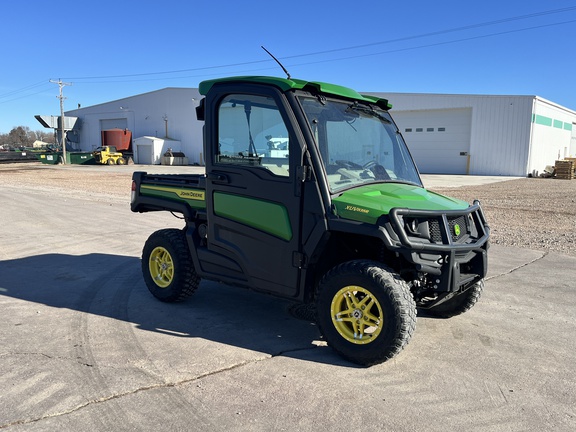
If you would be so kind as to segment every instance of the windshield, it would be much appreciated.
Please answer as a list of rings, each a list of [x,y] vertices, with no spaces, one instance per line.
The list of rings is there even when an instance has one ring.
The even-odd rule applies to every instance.
[[[387,112],[365,104],[330,100],[301,96],[300,100],[316,140],[327,175],[329,185],[332,193],[362,184],[386,182],[398,182],[422,185],[418,172],[403,140],[391,118]]]

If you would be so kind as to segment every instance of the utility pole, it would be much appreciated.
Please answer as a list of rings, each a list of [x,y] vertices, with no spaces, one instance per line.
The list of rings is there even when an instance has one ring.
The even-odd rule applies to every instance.
[[[59,96],[56,97],[60,99],[60,108],[61,114],[60,118],[61,122],[60,125],[61,143],[63,154],[63,164],[66,164],[66,152],[65,133],[64,135],[65,128],[64,107],[63,102],[65,98],[63,95],[63,87],[72,85],[72,83],[66,83],[59,79],[58,81],[50,80],[51,83],[55,83],[59,85]]]

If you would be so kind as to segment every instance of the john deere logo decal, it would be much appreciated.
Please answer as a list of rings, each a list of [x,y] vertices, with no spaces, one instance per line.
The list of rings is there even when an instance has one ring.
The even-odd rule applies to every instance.
[[[459,225],[457,224],[455,224],[454,227],[454,234],[457,236],[459,236],[461,232],[461,229]]]

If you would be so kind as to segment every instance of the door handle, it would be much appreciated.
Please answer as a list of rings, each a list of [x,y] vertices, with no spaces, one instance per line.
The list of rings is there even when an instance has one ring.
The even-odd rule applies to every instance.
[[[207,174],[207,179],[211,180],[212,181],[223,183],[228,183],[228,177],[225,175],[220,173],[212,172]]]

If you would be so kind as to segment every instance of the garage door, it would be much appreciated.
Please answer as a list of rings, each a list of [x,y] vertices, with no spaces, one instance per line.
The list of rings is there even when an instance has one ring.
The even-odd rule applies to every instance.
[[[125,118],[119,118],[115,119],[101,119],[100,121],[100,125],[101,131],[105,130],[116,129],[127,129],[127,119]]]
[[[392,112],[394,118],[407,143],[421,173],[432,174],[467,174],[468,166],[468,156],[470,148],[471,124],[471,108],[453,109]]]

